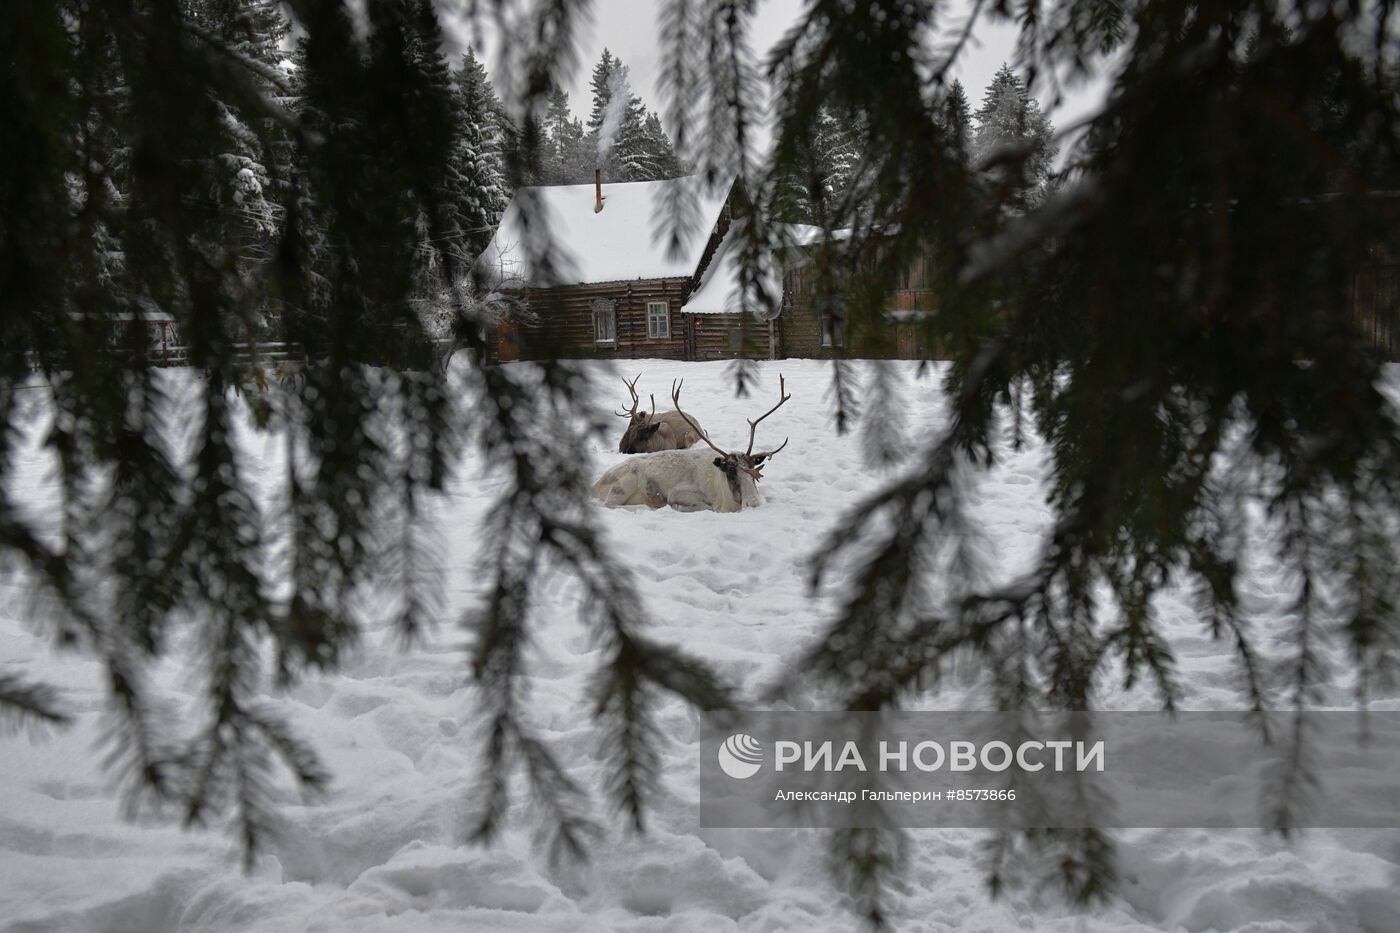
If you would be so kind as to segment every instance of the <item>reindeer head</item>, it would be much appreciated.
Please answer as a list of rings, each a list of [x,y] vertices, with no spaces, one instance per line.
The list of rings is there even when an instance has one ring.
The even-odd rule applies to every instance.
[[[620,417],[627,418],[629,423],[619,444],[619,452],[626,454],[643,452],[643,445],[660,428],[662,422],[654,420],[655,407],[654,394],[651,398],[651,410],[647,412],[639,412],[639,398],[636,387],[640,374],[631,381],[623,380],[631,397],[631,409],[614,412]]]
[[[779,447],[769,451],[753,452],[757,424],[774,412],[792,397],[785,392],[785,380],[780,374],[779,402],[756,419],[747,419],[750,426],[750,435],[747,449],[743,452],[729,452],[717,447],[681,408],[679,394],[683,382],[673,383],[672,396],[676,409],[692,427],[704,442],[718,454],[713,463],[725,476],[732,494],[737,502],[743,503],[742,489],[739,478],[741,473],[746,474],[756,483],[762,479],[762,469],[768,460],[786,446],[789,439],[785,439]]]

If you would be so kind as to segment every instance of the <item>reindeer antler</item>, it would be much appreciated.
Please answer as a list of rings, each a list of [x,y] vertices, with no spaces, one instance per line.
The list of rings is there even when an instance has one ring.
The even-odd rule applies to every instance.
[[[636,391],[636,385],[642,374],[640,373],[630,382],[624,378],[622,380],[627,387],[631,398],[632,404],[631,409],[624,411],[617,411],[614,415],[631,419],[636,413],[639,403],[639,397]]]
[[[790,399],[792,395],[785,393],[785,378],[780,374],[780,401],[757,419],[748,421],[751,427],[749,443],[745,455],[751,459],[755,458],[752,452],[757,425],[773,413]],[[774,450],[760,453],[757,458],[764,458],[771,457],[785,447],[789,439],[785,439],[782,445]]]
[[[772,457],[786,447],[791,438],[785,438],[784,442],[779,447],[769,451],[762,451],[757,454],[750,455],[750,460],[756,462],[765,460]]]
[[[683,387],[683,379],[678,383],[673,379],[672,400],[677,412],[706,444],[722,456],[728,457],[730,454],[714,445],[702,429],[683,411],[679,399],[680,388]]]

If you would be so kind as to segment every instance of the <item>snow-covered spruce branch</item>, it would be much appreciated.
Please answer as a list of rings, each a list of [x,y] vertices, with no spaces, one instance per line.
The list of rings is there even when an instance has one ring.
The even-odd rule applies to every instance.
[[[970,287],[1007,268],[1027,251],[1040,247],[1049,237],[1067,235],[1083,215],[1093,209],[1099,198],[1098,186],[1093,180],[1085,179],[1051,195],[1043,205],[1028,213],[1010,218],[1003,228],[988,238],[974,241],[968,246],[966,263],[959,272],[959,285]]]
[[[304,134],[304,128],[291,112],[277,99],[266,91],[268,87],[283,95],[290,95],[293,89],[285,76],[274,67],[243,54],[217,36],[185,19],[181,24],[190,37],[216,51],[216,59],[193,54],[189,59],[214,72],[222,73],[223,80],[210,80],[210,87],[220,87],[233,103],[247,108],[252,113],[272,120],[284,130],[305,143],[313,142],[313,138]]]
[[[45,685],[31,683],[10,674],[0,674],[0,734],[15,729],[26,728],[37,729],[46,726],[65,726],[71,721],[69,715],[63,711],[58,694],[54,689]]]
[[[586,377],[570,363],[554,362],[527,369],[483,368],[475,372],[484,402],[477,440],[488,460],[511,470],[511,482],[488,518],[492,544],[482,569],[493,582],[485,602],[467,616],[467,625],[475,635],[472,667],[488,717],[488,748],[482,781],[482,807],[473,836],[490,839],[507,813],[507,777],[518,757],[553,822],[554,850],[578,854],[593,829],[584,817],[586,794],[560,771],[530,732],[520,703],[534,589],[544,568],[567,571],[580,582],[584,616],[599,638],[605,660],[594,676],[594,715],[611,739],[605,745],[613,759],[607,792],[640,830],[656,780],[658,735],[650,720],[660,694],[670,693],[705,710],[731,707],[732,690],[703,663],[645,638],[645,612],[628,571],[617,565],[604,546],[588,505],[586,465],[578,425],[589,421],[580,410]]]
[[[829,869],[834,879],[854,899],[856,912],[875,929],[885,929],[891,920],[890,881],[902,871],[908,851],[908,833],[897,829],[843,828],[832,831],[829,859]]]
[[[284,95],[293,94],[293,86],[284,74],[272,65],[243,53],[222,37],[188,20],[182,20],[182,26],[189,34],[218,52],[219,55],[251,73]]]

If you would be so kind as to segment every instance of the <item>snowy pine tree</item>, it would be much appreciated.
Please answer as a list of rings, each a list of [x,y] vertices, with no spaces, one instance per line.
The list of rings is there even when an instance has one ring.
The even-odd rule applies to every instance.
[[[563,129],[562,138],[558,142],[560,157],[557,183],[562,184],[586,183],[592,180],[595,160],[594,149],[590,146],[582,121],[575,116]]]
[[[543,168],[543,183],[557,185],[583,183],[591,180],[592,162],[586,150],[583,125],[571,112],[567,93],[557,86],[548,96],[548,106],[542,128],[546,149]]]
[[[463,238],[463,256],[469,260],[474,259],[488,243],[508,199],[500,158],[501,108],[479,62],[469,52],[457,77],[457,91],[454,95],[456,130],[452,163],[460,179],[457,200]]]
[[[685,174],[685,169],[675,152],[671,139],[665,130],[658,115],[648,111],[643,124],[643,139],[656,173],[653,177],[659,179],[673,178]]]
[[[589,84],[592,97],[592,107],[585,125],[588,131],[596,136],[603,125],[605,117],[613,96],[614,72],[621,67],[621,62],[614,57],[608,48],[604,47],[600,59],[593,69]]]
[[[508,197],[509,185],[505,169],[507,151],[513,147],[517,131],[498,96],[482,62],[477,58],[473,50],[468,47],[456,76],[458,90],[467,119],[478,128],[481,136],[480,151],[484,171],[492,172]]]
[[[816,223],[813,190],[820,185],[814,178],[814,174],[802,168],[816,164],[809,141],[805,139],[798,145],[794,144],[794,151],[801,153],[800,160],[794,160],[793,166],[775,175],[772,182],[771,206],[770,211],[775,222],[810,224]]]
[[[594,94],[588,124],[588,140],[595,152],[595,165],[602,168],[606,179],[617,181],[645,181],[676,177],[683,171],[669,138],[657,117],[650,113],[632,88],[628,68],[605,48],[589,82]]]
[[[855,114],[838,112],[831,108],[822,108],[819,112],[816,130],[816,142],[817,156],[822,167],[822,181],[826,198],[831,201],[839,200],[847,193],[862,157],[857,131],[859,120]]]
[[[208,31],[218,38],[224,51],[247,61],[263,65],[272,65],[280,60],[282,43],[290,31],[290,25],[279,3],[274,0],[183,0],[192,23]]]
[[[646,109],[638,97],[632,93],[627,69],[619,64],[617,83],[621,100],[627,101],[604,167],[605,176],[621,181],[645,181],[662,177],[661,153],[657,151],[646,130]],[[606,144],[600,141],[600,149],[606,148]]]
[[[855,129],[857,122],[853,116],[840,117],[830,108],[823,106],[797,146],[797,156],[792,162],[793,167],[777,176],[774,209],[781,219],[799,223],[816,224],[835,222],[840,211],[849,208],[840,204],[846,194],[860,160],[860,151]]]
[[[210,174],[219,182],[210,188],[210,195],[228,202],[236,222],[229,235],[238,239],[246,284],[253,289],[261,286],[253,279],[253,265],[272,261],[275,240],[282,222],[282,194],[289,177],[290,141],[287,132],[246,96],[227,95],[217,101],[225,143]],[[254,92],[271,101],[284,96],[290,86],[283,66],[285,56],[280,47],[291,28],[279,4],[273,0],[187,0],[190,16],[245,75]],[[266,309],[248,323],[256,330],[262,330]]]
[[[970,105],[963,85],[960,80],[955,79],[950,86],[943,103],[941,122],[948,136],[949,142],[959,162],[965,164],[970,156],[972,141],[973,126]]]
[[[499,184],[477,177],[480,147],[479,131],[468,114],[444,54],[441,29],[431,0],[413,0],[408,46],[409,60],[422,76],[424,88],[410,103],[424,108],[422,113],[409,116],[415,124],[433,127],[429,137],[420,142],[432,151],[445,154],[441,167],[427,180],[428,196],[419,197],[418,292],[435,289],[445,271],[460,277],[485,244],[492,220],[481,211],[485,198],[499,198]],[[453,270],[441,269],[441,260],[450,255],[455,261]]]
[[[1033,203],[1044,194],[1050,182],[1054,158],[1058,151],[1053,139],[1053,128],[1036,100],[1030,96],[1023,81],[1004,63],[994,77],[974,118],[976,128],[971,153],[974,161],[983,164],[1006,164],[1016,175],[1013,185],[1023,203]]]
[[[625,65],[605,48],[595,69],[590,83],[594,90],[594,99],[588,123],[590,141],[595,153],[595,167],[603,169],[604,179],[616,181],[634,181],[654,171],[644,136],[644,107],[632,92],[629,73]]]
[[[565,174],[564,165],[569,143],[570,132],[574,124],[567,93],[563,88],[556,86],[548,95],[546,112],[541,128],[545,143],[545,152],[543,156],[545,178],[553,183],[561,183]]]

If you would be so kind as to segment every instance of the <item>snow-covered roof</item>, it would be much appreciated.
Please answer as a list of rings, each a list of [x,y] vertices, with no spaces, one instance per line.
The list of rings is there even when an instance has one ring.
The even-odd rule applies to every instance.
[[[746,300],[740,285],[740,257],[743,234],[739,223],[732,225],[719,245],[699,284],[687,299],[681,313],[704,315],[737,314],[747,310],[762,318],[764,309],[752,295]],[[770,254],[763,270],[768,293],[776,299],[781,295],[781,270]]]
[[[594,184],[518,188],[491,241],[478,263],[493,286],[511,287],[564,285],[692,276],[696,271],[729,192],[730,184],[709,187],[697,176],[651,182],[603,183],[604,209],[596,214]],[[553,275],[533,275],[522,244],[529,234],[524,225],[525,205],[532,221],[543,218],[555,250]],[[679,199],[692,197],[698,209],[679,249],[671,251],[668,233],[671,211]]]
[[[743,228],[742,223],[734,223],[718,247],[700,283],[688,298],[682,309],[682,313],[702,315],[741,314],[746,310],[763,320],[765,310],[752,295],[746,302],[740,286],[740,274]],[[825,234],[821,227],[801,224],[777,225],[777,240],[784,247],[804,247],[820,242]],[[782,265],[771,256],[766,257],[764,273],[768,293],[776,299],[781,299],[782,283]],[[848,238],[851,231],[839,230],[832,233],[832,238],[838,240]]]

